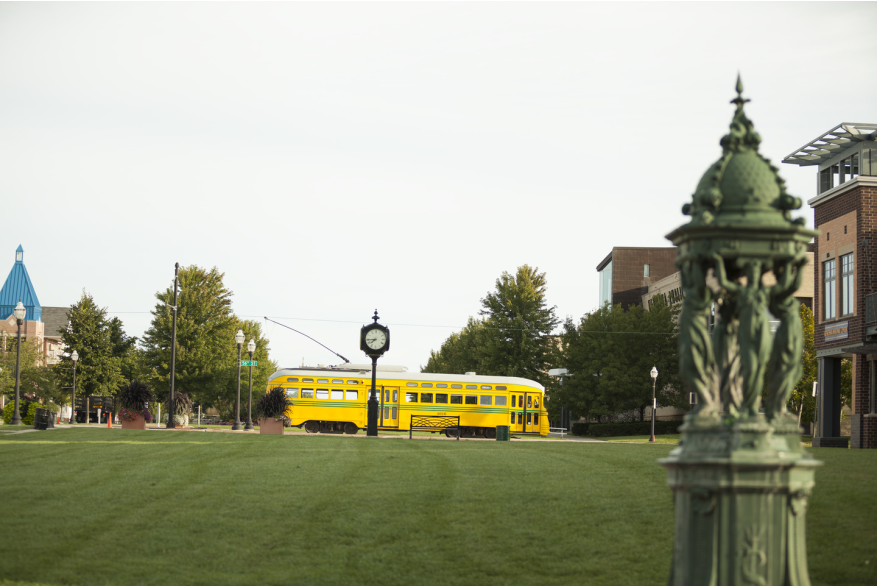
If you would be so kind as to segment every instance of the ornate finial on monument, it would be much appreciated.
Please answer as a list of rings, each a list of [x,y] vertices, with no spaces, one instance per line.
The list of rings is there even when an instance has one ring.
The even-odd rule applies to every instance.
[[[379,318],[377,310],[377,308],[374,313],[373,319],[376,324],[378,320],[379,320]]]
[[[800,200],[788,195],[775,167],[757,151],[761,140],[744,111],[743,85],[738,75],[736,108],[728,134],[721,139],[722,155],[702,177],[690,202],[683,210],[692,220],[667,235],[677,247],[683,294],[679,326],[680,374],[689,392],[698,394],[698,408],[685,417],[680,444],[662,464],[667,468],[670,485],[677,494],[677,529],[686,528],[676,539],[671,584],[807,584],[803,518],[791,526],[786,517],[804,515],[790,505],[796,500],[807,500],[817,463],[802,452],[797,421],[785,411],[790,392],[800,378],[803,335],[795,291],[800,287],[808,242],[818,233],[791,219],[788,211],[800,207]],[[777,554],[753,559],[747,537],[765,536],[767,552]],[[772,270],[776,285],[765,285],[763,275]],[[762,516],[762,511],[786,512],[782,518]],[[770,328],[771,314],[780,324],[774,335]],[[713,560],[705,560],[700,553],[713,552]],[[707,276],[712,272],[716,282],[707,286]]]

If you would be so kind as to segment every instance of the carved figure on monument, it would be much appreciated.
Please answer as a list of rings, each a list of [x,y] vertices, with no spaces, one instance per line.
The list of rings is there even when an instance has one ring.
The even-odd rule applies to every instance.
[[[719,413],[720,407],[716,391],[717,387],[714,359],[708,325],[713,295],[705,282],[705,271],[702,263],[696,260],[688,260],[683,263],[682,284],[684,294],[680,319],[680,372],[689,392],[695,392],[698,396],[698,413],[703,415]]]
[[[787,413],[787,403],[794,387],[802,377],[803,369],[801,360],[803,349],[803,330],[799,312],[800,304],[793,294],[800,288],[803,275],[801,269],[807,262],[806,256],[800,255],[781,264],[774,270],[777,282],[770,290],[770,310],[774,317],[780,320],[780,325],[774,336],[772,353],[770,359],[771,370],[769,374],[764,405],[768,420],[773,421]]]

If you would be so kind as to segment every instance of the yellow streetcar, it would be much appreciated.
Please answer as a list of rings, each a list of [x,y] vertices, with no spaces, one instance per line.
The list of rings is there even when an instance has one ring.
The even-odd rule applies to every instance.
[[[545,436],[550,431],[545,405],[544,387],[536,381],[514,377],[420,373],[408,373],[405,367],[379,366],[376,374],[379,405],[378,429],[405,431],[410,430],[412,416],[459,417],[460,436],[495,438],[497,425],[509,425],[511,434]],[[280,369],[269,377],[268,390],[282,386],[292,404],[287,413],[293,427],[304,427],[307,432],[340,433],[354,434],[367,426],[367,404],[371,380],[371,365],[356,365],[347,363],[334,367]],[[444,429],[446,435],[456,435],[456,430]]]

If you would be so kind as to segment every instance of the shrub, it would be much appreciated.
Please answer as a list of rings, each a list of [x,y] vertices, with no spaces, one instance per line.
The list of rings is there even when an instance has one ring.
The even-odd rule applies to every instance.
[[[134,412],[139,412],[149,408],[155,400],[155,394],[148,385],[140,381],[134,380],[120,390],[119,398],[122,407]]]
[[[634,436],[651,434],[651,421],[645,421],[643,422],[632,422],[597,424],[590,424],[588,430],[588,434],[593,437]],[[655,435],[678,434],[678,428],[684,423],[681,421],[655,421]]]
[[[175,415],[184,416],[188,416],[192,411],[193,402],[185,392],[175,391],[174,394],[174,411]],[[170,394],[168,394],[166,406],[169,405],[170,399]]]
[[[33,413],[31,413],[28,422],[28,411],[32,402],[24,397],[20,397],[19,402],[19,415],[21,416],[23,424],[32,425],[33,423]],[[11,424],[13,418],[14,408],[14,395],[8,402],[4,408],[3,415],[3,420],[5,424]],[[36,407],[42,407],[38,403],[34,402],[32,403],[36,403]]]
[[[590,423],[584,422],[575,422],[571,424],[571,434],[579,436],[586,436],[588,435]]]
[[[285,391],[282,387],[276,387],[272,389],[259,400],[256,406],[256,414],[264,417],[275,418],[283,417],[290,403],[287,397]]]

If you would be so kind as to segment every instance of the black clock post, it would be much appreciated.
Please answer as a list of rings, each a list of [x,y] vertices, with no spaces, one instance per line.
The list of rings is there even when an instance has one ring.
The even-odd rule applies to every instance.
[[[378,324],[379,317],[376,309],[373,318],[373,324],[363,326],[361,330],[361,350],[372,359],[372,382],[369,400],[367,406],[367,436],[377,436],[379,402],[377,397],[376,384],[376,369],[377,359],[390,349],[390,336],[389,329],[385,326]]]

